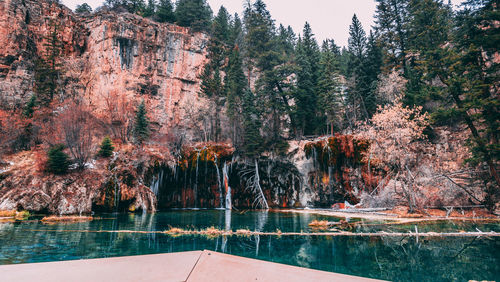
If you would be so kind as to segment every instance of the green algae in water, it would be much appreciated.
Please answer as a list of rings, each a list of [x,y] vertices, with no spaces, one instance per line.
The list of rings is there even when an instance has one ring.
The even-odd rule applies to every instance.
[[[101,220],[86,222],[46,225],[36,221],[7,223],[0,224],[0,264],[8,264],[137,255],[197,250],[205,249],[281,263],[353,275],[397,281],[443,281],[500,280],[500,238],[424,238],[396,237],[340,237],[318,236],[237,236],[210,238],[194,235],[174,237],[165,234],[115,233],[88,233],[76,231],[123,230],[152,231],[163,231],[172,227],[187,229],[202,229],[213,226],[220,229],[245,229],[262,231],[309,232],[308,223],[314,220],[336,220],[330,217],[307,214],[250,211],[245,213],[206,210],[202,211],[176,211],[150,215],[121,214],[117,215],[103,215]],[[477,228],[483,231],[500,231],[500,224],[446,221],[430,224],[418,224],[419,232],[473,231]],[[415,224],[388,226],[374,226],[369,222],[358,223],[354,232],[379,231],[413,231]]]

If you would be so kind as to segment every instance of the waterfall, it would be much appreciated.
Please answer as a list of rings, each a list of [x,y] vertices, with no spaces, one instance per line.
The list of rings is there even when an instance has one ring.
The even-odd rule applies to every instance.
[[[194,208],[197,208],[198,196],[198,177],[199,163],[200,153],[198,150],[197,154],[196,169],[195,179],[194,190]]]
[[[115,212],[118,213],[119,202],[121,197],[120,196],[120,186],[118,180],[118,179],[115,175],[114,199],[114,204]]]
[[[217,156],[214,152],[214,164],[216,169],[217,175],[217,179],[219,194],[220,208],[223,209],[224,207],[224,199],[222,187],[220,175],[218,164]]]
[[[223,181],[225,189],[226,196],[225,199],[225,206],[226,210],[231,210],[232,208],[231,192],[231,188],[229,185],[229,180],[228,169],[229,169],[227,164],[225,161],[223,168]]]
[[[329,165],[328,168],[329,186],[331,192],[331,196],[329,197],[331,198],[334,192],[334,180],[335,182],[333,171],[334,167]]]
[[[163,169],[161,169],[157,177],[153,177],[152,183],[150,187],[151,191],[155,194],[156,198],[158,199],[160,185],[163,177]]]

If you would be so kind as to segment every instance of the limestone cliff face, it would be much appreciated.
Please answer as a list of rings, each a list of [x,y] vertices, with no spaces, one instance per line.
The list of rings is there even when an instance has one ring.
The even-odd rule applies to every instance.
[[[170,24],[161,24],[135,15],[104,12],[86,16],[78,16],[64,6],[49,0],[0,0],[0,108],[20,110],[35,91],[36,62],[46,54],[50,34],[56,28],[61,51],[57,62],[61,71],[54,99],[61,100],[76,97],[83,98],[98,115],[107,111],[107,101],[115,99],[125,99],[133,109],[144,99],[154,132],[168,133],[170,127],[187,123],[188,118],[185,112],[207,104],[203,98],[198,96],[200,85],[199,77],[206,60],[207,34],[193,33],[189,29]],[[94,210],[105,211],[119,207],[126,210],[154,211],[156,204],[155,196],[148,187],[149,183],[143,183],[142,174],[138,167],[148,167],[147,161],[137,164],[132,161],[141,151],[125,157],[118,153],[118,160],[123,159],[118,167],[120,171],[109,171],[107,163],[88,168],[80,175],[72,173],[63,177],[37,173],[30,175],[35,169],[35,154],[26,151],[15,155],[8,166],[0,168],[0,209],[24,209],[61,214],[88,213]],[[29,162],[30,166],[19,166],[20,156]],[[190,125],[188,129],[196,130],[196,126]]]
[[[67,8],[58,4],[46,1],[12,0],[1,0],[0,6],[0,106],[7,107],[18,106],[23,103],[33,94],[34,80],[34,68],[36,57],[44,52],[45,48],[47,35],[49,34],[51,22],[55,22],[60,26],[59,37],[63,46],[63,56],[79,56],[85,51],[86,37],[86,29],[76,16]]]
[[[198,77],[206,60],[205,49],[207,37],[202,33],[191,34],[188,29],[173,25],[156,23],[135,15],[106,13],[87,19],[85,26],[90,31],[87,39],[88,45],[85,54],[88,69],[84,71],[88,84],[86,96],[91,104],[103,109],[105,108],[105,96],[114,91],[127,96],[127,100],[138,101],[143,98],[147,104],[150,115],[159,126],[159,130],[165,132],[171,126],[179,123],[184,114],[184,108],[194,106],[185,104],[189,101],[198,100],[199,82]]]
[[[123,96],[134,104],[144,99],[153,122],[157,125],[157,129],[165,133],[171,126],[179,123],[184,115],[184,109],[192,107],[191,103],[203,103],[197,95],[199,88],[199,75],[206,60],[205,48],[208,38],[203,33],[191,33],[189,29],[170,24],[160,24],[138,16],[125,13],[121,14],[103,12],[90,16],[80,17],[64,6],[47,0],[1,0],[0,5],[0,72],[0,106],[9,107],[22,105],[34,93],[35,61],[46,52],[48,36],[55,25],[58,29],[58,38],[62,44],[62,54],[59,60],[63,74],[59,82],[60,86],[56,95],[59,99],[77,96],[83,97],[98,111],[106,111],[106,99],[112,93]]]

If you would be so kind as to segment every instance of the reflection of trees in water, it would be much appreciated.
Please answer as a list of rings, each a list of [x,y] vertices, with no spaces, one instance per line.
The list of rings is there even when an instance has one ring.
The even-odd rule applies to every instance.
[[[498,255],[496,260],[488,261],[488,257],[481,258],[479,255],[484,252],[480,249],[486,245],[477,242],[477,238],[423,238],[409,237],[399,238],[383,237],[381,239],[382,243],[378,248],[374,248],[374,252],[375,260],[380,271],[379,277],[387,279],[398,277],[398,280],[415,281],[422,281],[424,274],[428,280],[430,276],[435,281],[464,280],[477,279],[484,276],[483,271],[498,263]],[[475,264],[470,260],[475,260]]]
[[[481,280],[494,280],[500,272],[500,238],[419,238],[417,243],[416,237],[377,237],[365,238],[313,236],[277,236],[223,237],[211,239],[203,236],[187,236],[173,237],[161,234],[87,233],[70,231],[73,230],[163,230],[173,221],[181,227],[195,221],[191,213],[179,213],[172,217],[165,215],[112,215],[119,218],[112,219],[107,216],[100,220],[68,224],[45,225],[38,222],[29,222],[0,224],[0,264],[55,260],[133,255],[152,253],[213,249],[233,254],[336,272],[390,280],[418,281]],[[223,211],[210,213],[195,220],[202,226],[213,223],[226,230],[238,229],[248,223],[250,229],[260,231],[269,231],[287,224],[300,232],[302,217],[279,217],[272,213],[262,212],[250,212],[244,215]],[[47,232],[54,229],[61,232]]]
[[[254,236],[235,238],[237,239],[236,243],[237,247],[247,252],[252,251],[255,257],[258,257],[261,243],[261,235],[252,235]],[[264,227],[268,222],[269,216],[269,212],[266,210],[261,210],[259,211],[255,211],[248,215],[252,217],[253,225],[254,229],[251,231],[265,231]],[[272,246],[269,240],[268,247]]]

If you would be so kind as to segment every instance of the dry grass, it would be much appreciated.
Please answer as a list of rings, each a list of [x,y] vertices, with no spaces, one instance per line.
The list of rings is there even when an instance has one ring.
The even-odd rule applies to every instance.
[[[308,224],[309,227],[313,229],[323,230],[327,230],[331,224],[328,221],[324,220],[319,221],[317,220],[313,220],[312,222]]]
[[[236,231],[236,235],[239,236],[241,236],[248,237],[252,235],[252,231],[251,231],[247,229],[239,229]]]
[[[41,219],[42,223],[70,223],[79,222],[92,221],[94,217],[80,216],[48,216]]]
[[[185,230],[181,228],[171,227],[170,228],[170,229],[163,232],[164,233],[169,235],[173,237],[178,237],[187,234],[188,231]]]
[[[221,230],[218,229],[212,226],[212,227],[207,228],[201,231],[200,234],[201,235],[205,236],[209,238],[214,238],[218,237],[222,235],[224,235],[225,231]]]
[[[19,212],[15,210],[2,210],[4,211],[0,211],[0,218],[14,218],[17,220],[22,220],[27,219],[30,215],[31,214],[27,211],[19,211]]]
[[[15,217],[17,213],[17,211],[15,210],[0,210],[0,217]]]

